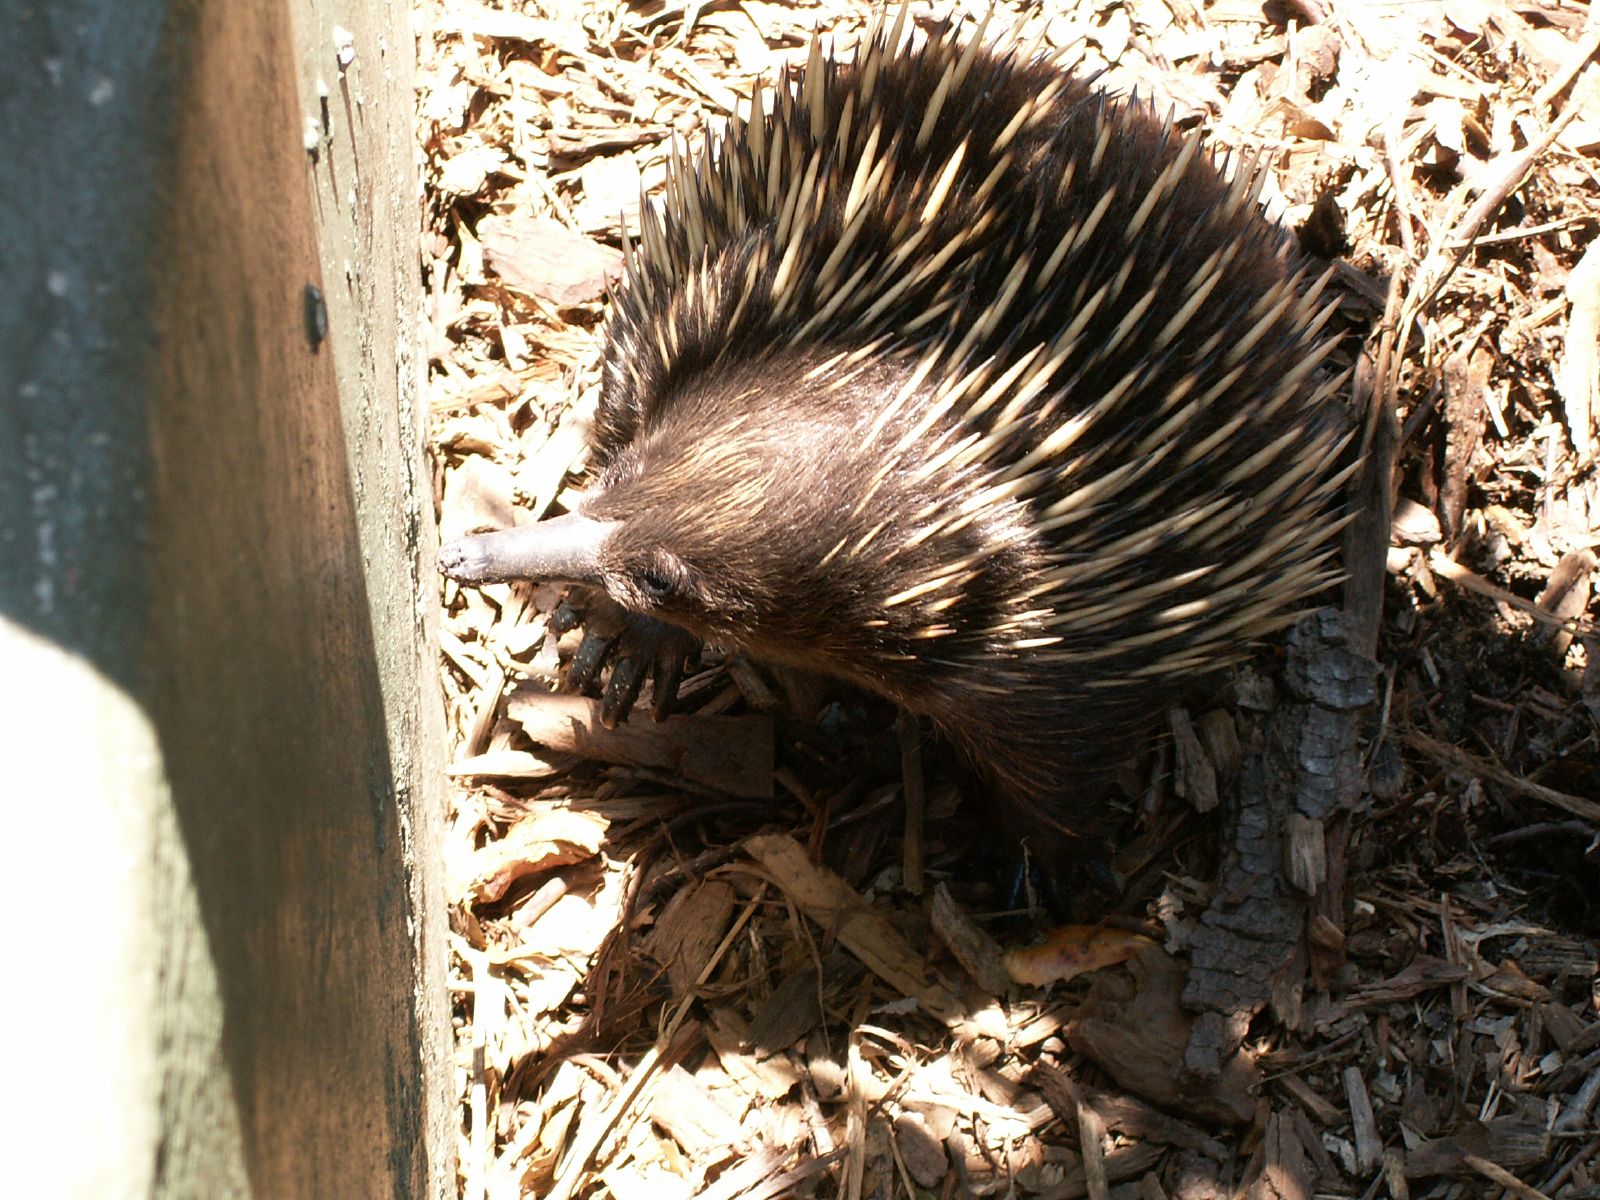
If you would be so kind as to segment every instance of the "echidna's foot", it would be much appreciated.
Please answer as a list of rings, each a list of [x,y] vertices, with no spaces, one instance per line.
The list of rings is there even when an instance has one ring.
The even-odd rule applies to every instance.
[[[1085,909],[1116,895],[1118,888],[1108,848],[1096,838],[1074,837],[1052,846],[1048,857],[1015,852],[1002,884],[1002,908],[1014,911],[1042,908],[1054,921],[1062,923],[1084,919]]]
[[[585,633],[571,664],[568,682],[577,690],[588,691],[609,668],[602,694],[600,720],[605,727],[613,728],[629,714],[647,676],[653,676],[652,717],[660,722],[673,710],[684,674],[701,647],[698,638],[677,626],[631,612],[604,595],[585,590],[568,595],[552,615],[552,628],[561,633],[582,625]]]

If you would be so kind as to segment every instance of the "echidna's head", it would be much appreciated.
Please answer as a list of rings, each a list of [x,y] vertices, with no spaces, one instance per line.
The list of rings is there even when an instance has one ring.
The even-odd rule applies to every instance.
[[[954,524],[944,498],[893,465],[867,428],[867,415],[880,411],[882,380],[859,380],[846,387],[872,387],[872,402],[790,377],[764,380],[745,377],[683,393],[610,456],[574,513],[517,530],[465,539],[440,552],[444,571],[465,583],[517,578],[570,581],[600,588],[625,609],[683,627],[706,640],[747,651],[766,661],[791,663],[892,692],[895,669],[947,634],[986,623],[1010,597],[1009,556],[995,540],[995,515]]]

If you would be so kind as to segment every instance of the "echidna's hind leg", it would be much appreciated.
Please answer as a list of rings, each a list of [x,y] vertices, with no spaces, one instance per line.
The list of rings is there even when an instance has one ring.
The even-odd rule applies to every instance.
[[[700,642],[694,635],[679,627],[628,611],[604,594],[590,588],[575,588],[554,612],[551,625],[559,634],[582,625],[585,634],[570,664],[569,685],[585,692],[605,673],[600,720],[608,729],[625,719],[637,699],[646,676],[653,676],[651,714],[659,722],[672,712],[688,664],[699,654]]]
[[[1058,848],[1048,857],[1037,857],[1012,845],[1002,850],[1010,859],[1000,874],[1001,908],[1010,911],[1022,911],[1042,907],[1057,922],[1082,920],[1084,912],[1101,910],[1106,899],[1118,895],[1119,885],[1112,868],[1109,850],[1103,843],[1093,839],[1078,839],[1068,848]]]

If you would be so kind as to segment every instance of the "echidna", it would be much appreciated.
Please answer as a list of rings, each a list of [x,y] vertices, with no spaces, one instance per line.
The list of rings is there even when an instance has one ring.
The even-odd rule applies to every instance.
[[[927,717],[965,752],[999,797],[1012,834],[1040,836],[1082,826],[1089,780],[1181,683],[1241,657],[1251,641],[1283,626],[1328,579],[1346,425],[1326,360],[1328,313],[1286,233],[1259,214],[1255,171],[1225,168],[1141,101],[1114,98],[1051,61],[937,28],[911,47],[903,7],[891,29],[875,28],[848,62],[813,47],[806,66],[673,171],[663,209],[647,211],[610,315],[592,459],[598,475],[575,513],[517,530],[467,538],[443,548],[441,569],[460,580],[563,579],[598,588],[627,611],[764,659],[829,673]],[[609,707],[624,710],[636,691],[648,643]],[[669,702],[677,681],[660,676],[680,655],[658,662],[657,702]]]

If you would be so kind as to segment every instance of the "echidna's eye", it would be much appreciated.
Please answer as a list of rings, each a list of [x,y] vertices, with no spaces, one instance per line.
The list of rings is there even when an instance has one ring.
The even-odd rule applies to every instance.
[[[619,590],[618,596],[623,602],[646,610],[682,604],[690,590],[688,585],[689,575],[681,561],[669,551],[651,547],[623,560],[617,582]]]
[[[654,567],[645,567],[636,572],[634,579],[642,594],[657,602],[666,600],[672,595],[673,589],[672,581]]]

